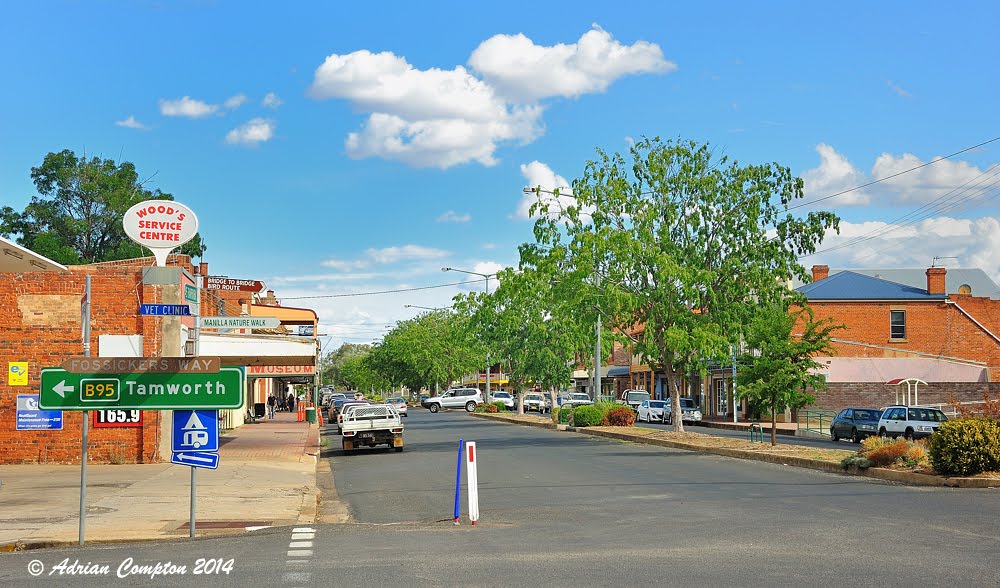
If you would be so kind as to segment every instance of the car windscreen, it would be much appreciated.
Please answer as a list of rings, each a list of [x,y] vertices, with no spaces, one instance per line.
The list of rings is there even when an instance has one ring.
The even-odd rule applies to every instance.
[[[680,405],[682,409],[694,409],[698,407],[692,399],[684,398],[680,398]]]
[[[627,394],[627,402],[640,402],[644,400],[648,400],[650,397],[649,393],[645,392],[631,392]]]
[[[510,397],[509,393],[503,392],[497,392],[493,393],[494,397],[505,398],[510,398]]]
[[[856,409],[853,411],[854,419],[857,420],[876,421],[880,419],[881,415],[881,411],[871,410]]]
[[[664,401],[658,400],[654,400],[649,402],[649,406],[652,408],[662,408],[666,406],[666,402]]]
[[[571,395],[571,400],[584,400],[589,401],[590,399],[588,395],[584,393],[577,393],[579,394],[575,394]]]

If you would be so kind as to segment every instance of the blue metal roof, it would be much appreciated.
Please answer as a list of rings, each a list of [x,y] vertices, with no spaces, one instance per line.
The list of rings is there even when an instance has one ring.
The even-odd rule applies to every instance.
[[[827,278],[800,287],[795,290],[804,295],[810,300],[947,300],[947,294],[928,294],[926,290],[903,284],[873,277],[850,271],[842,271]]]

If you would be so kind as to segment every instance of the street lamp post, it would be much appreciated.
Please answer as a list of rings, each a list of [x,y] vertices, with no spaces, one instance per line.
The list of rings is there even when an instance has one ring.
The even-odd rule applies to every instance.
[[[496,273],[489,274],[448,267],[441,268],[443,272],[447,272],[451,271],[480,276],[485,279],[486,295],[489,296],[489,281],[490,277],[496,277]],[[487,351],[487,366],[485,384],[485,388],[484,401],[488,403],[491,400],[490,395],[490,379],[491,365],[488,350]]]

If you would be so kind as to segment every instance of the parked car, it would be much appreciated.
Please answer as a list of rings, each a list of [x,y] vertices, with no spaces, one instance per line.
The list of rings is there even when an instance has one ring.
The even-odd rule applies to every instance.
[[[701,422],[703,416],[698,406],[692,398],[679,398],[682,414],[682,419],[684,423],[694,423]],[[663,414],[663,423],[671,424],[673,419],[672,410],[672,402],[668,397]]]
[[[407,417],[407,412],[408,406],[404,398],[400,397],[386,399],[385,403],[395,407],[397,411],[401,417]]]
[[[842,438],[849,439],[856,443],[860,443],[865,437],[877,435],[882,410],[867,408],[844,408],[832,421],[830,427],[831,440],[838,441]]]
[[[346,415],[349,415],[352,411],[361,406],[367,406],[370,404],[366,401],[349,401],[344,403],[340,412],[338,413],[336,422],[337,430],[337,434],[342,434],[342,424]]]
[[[497,391],[492,393],[492,401],[497,402],[503,402],[506,409],[511,410],[515,409],[516,405],[515,400],[510,393],[503,391]]]
[[[940,410],[935,408],[914,406],[897,405],[886,407],[883,411],[878,424],[878,434],[883,437],[890,437],[895,438],[901,435],[906,439],[915,439],[929,436],[936,432],[941,423],[948,420],[946,415]]]
[[[594,403],[586,393],[572,393],[563,399],[561,406],[564,407],[572,407],[584,405],[593,405]]]
[[[464,408],[469,412],[475,411],[476,406],[484,402],[481,391],[477,388],[456,388],[445,391],[441,395],[430,397],[420,403],[431,412],[435,413],[444,408]]]
[[[666,401],[660,400],[644,400],[639,404],[637,412],[636,421],[651,422],[655,421],[660,422],[664,421],[663,414],[666,407]]]
[[[636,413],[641,403],[645,401],[649,401],[651,397],[648,391],[635,389],[633,390],[627,390],[623,392],[621,397],[620,402],[627,405]]]
[[[533,410],[543,413],[551,410],[551,401],[541,393],[533,392],[529,392],[524,395],[523,399],[525,412]]]
[[[337,421],[337,417],[343,409],[345,405],[362,402],[367,403],[366,401],[358,401],[346,398],[339,398],[334,400],[328,411],[328,421],[336,423]]]

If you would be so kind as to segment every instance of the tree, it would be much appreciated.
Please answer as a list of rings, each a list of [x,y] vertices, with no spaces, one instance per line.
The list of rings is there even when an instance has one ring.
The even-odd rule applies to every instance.
[[[815,402],[815,396],[807,390],[823,390],[826,385],[825,378],[819,370],[824,366],[814,358],[823,355],[831,355],[833,351],[830,340],[830,334],[844,325],[834,325],[831,318],[815,322],[812,309],[808,306],[789,313],[787,303],[761,306],[746,332],[746,347],[749,351],[741,357],[736,379],[742,395],[758,407],[769,410],[771,417],[771,446],[776,445],[776,413],[790,407],[799,408]],[[801,325],[802,333],[794,334],[797,324]]]
[[[41,166],[32,168],[31,177],[38,192],[21,213],[8,206],[0,208],[0,234],[5,236],[18,235],[18,243],[57,262],[65,264],[84,264],[140,257],[147,254],[141,246],[131,241],[124,232],[121,221],[125,212],[136,203],[151,199],[174,200],[171,194],[145,188],[133,164],[129,162],[117,163],[108,159],[79,157],[71,149],[47,154]],[[179,252],[200,258],[206,248],[199,234],[180,248]]]
[[[679,379],[693,373],[704,374],[710,361],[726,361],[730,345],[737,344],[757,301],[781,299],[788,279],[807,276],[797,257],[813,252],[829,228],[838,226],[839,219],[831,212],[815,211],[799,217],[788,212],[794,200],[802,197],[802,181],[778,164],[741,165],[714,154],[708,146],[686,141],[664,141],[645,138],[631,147],[631,166],[619,154],[609,155],[599,149],[597,159],[586,164],[583,175],[572,183],[572,204],[562,207],[563,198],[542,199],[537,188],[535,236],[540,245],[565,245],[571,268],[593,278],[577,281],[606,322],[634,335],[633,352],[654,369],[665,371],[672,394],[672,412],[681,415]],[[674,429],[683,432],[682,419],[674,419]]]
[[[371,350],[371,346],[367,344],[362,344],[344,343],[337,349],[324,356],[321,361],[321,365],[322,381],[331,383],[335,387],[342,387],[346,386],[346,382],[342,375],[342,370],[347,360],[353,357],[367,355]]]
[[[552,392],[570,381],[574,354],[587,348],[590,321],[581,321],[577,312],[580,296],[572,281],[551,279],[557,267],[564,264],[566,251],[563,247],[546,250],[527,243],[520,248],[521,263],[518,269],[508,268],[498,273],[499,288],[488,296],[475,294],[458,298],[457,308],[466,309],[491,352],[491,356],[501,358],[507,369],[511,389],[518,397],[518,413],[523,415],[523,397],[526,385],[530,383],[541,386]]]

